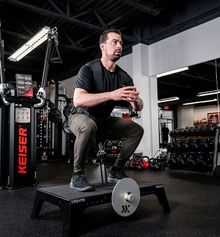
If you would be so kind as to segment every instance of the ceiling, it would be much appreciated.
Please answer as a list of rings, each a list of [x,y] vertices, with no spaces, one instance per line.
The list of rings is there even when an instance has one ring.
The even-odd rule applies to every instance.
[[[189,102],[198,101],[210,100],[216,98],[216,93],[210,96],[206,96],[198,97],[197,94],[201,92],[213,91],[220,87],[219,83],[220,67],[220,59],[216,59],[211,61],[206,62],[196,65],[190,66],[188,70],[167,76],[162,77],[158,79],[158,89],[159,93],[158,95],[159,99],[163,99],[173,97],[179,97],[180,99],[179,101],[175,101],[167,103],[160,103],[162,106],[163,104],[176,105],[181,104]]]
[[[28,40],[44,26],[57,27],[59,44],[58,48],[62,59],[62,64],[57,64],[51,65],[49,79],[63,80],[76,74],[80,67],[86,62],[99,56],[99,52],[98,41],[100,33],[104,30],[110,28],[116,28],[122,30],[124,45],[124,55],[130,53],[133,45],[140,43],[148,45],[220,16],[220,0],[112,0],[36,0],[0,0],[1,30],[5,48],[5,72],[7,81],[14,80],[15,73],[24,73],[33,75],[33,80],[37,81],[41,80],[46,49],[46,43],[37,48],[24,58],[18,62],[10,62],[7,58],[24,43]],[[215,83],[206,73],[213,72],[213,62],[208,62],[202,66],[198,65],[190,67],[190,70],[169,77],[158,79],[159,98],[171,97],[175,90],[175,96],[181,95],[182,96],[189,95],[197,90],[212,88]],[[207,82],[204,89],[200,81]]]

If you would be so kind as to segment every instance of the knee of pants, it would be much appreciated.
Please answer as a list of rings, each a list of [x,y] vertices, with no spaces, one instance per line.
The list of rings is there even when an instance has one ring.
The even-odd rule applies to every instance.
[[[142,126],[136,123],[135,126],[136,124],[135,128],[136,126],[136,132],[138,136],[142,137],[144,133],[144,130]]]
[[[88,121],[80,126],[79,131],[80,133],[84,133],[90,135],[90,136],[94,136],[95,135],[97,130],[97,126],[93,120],[89,121]]]
[[[84,134],[89,136],[90,134],[93,135],[95,134],[97,130],[97,126],[94,120],[93,120],[86,115],[82,114],[74,114],[69,117],[69,124],[71,131],[75,134],[73,135],[77,136],[80,134]]]

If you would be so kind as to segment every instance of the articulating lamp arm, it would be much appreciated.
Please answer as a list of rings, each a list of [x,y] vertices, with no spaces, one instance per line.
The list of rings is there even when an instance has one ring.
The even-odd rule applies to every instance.
[[[48,39],[46,52],[45,56],[43,72],[42,77],[41,86],[39,89],[37,93],[37,97],[40,101],[39,103],[34,105],[34,107],[38,108],[43,106],[45,102],[46,94],[46,90],[45,90],[47,82],[49,69],[50,62],[51,58],[52,48],[52,44],[55,43],[56,50],[58,51],[57,47],[58,41],[57,37],[58,37],[57,29],[55,26],[52,30],[51,28],[48,34]],[[60,56],[58,52],[58,54],[60,60]]]

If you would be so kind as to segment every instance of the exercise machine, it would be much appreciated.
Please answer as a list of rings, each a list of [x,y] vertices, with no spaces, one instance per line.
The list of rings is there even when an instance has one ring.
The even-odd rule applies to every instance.
[[[16,74],[16,89],[11,89],[9,85],[5,83],[4,73],[4,67],[0,66],[2,72],[0,89],[2,101],[7,108],[9,115],[8,119],[9,119],[8,137],[7,152],[4,150],[4,157],[1,157],[1,176],[3,176],[4,182],[7,176],[7,184],[3,184],[8,188],[11,189],[15,188],[35,185],[36,181],[36,109],[40,108],[44,105],[46,96],[46,91],[45,91],[52,54],[52,46],[54,45],[58,56],[58,60],[61,61],[57,47],[58,43],[57,37],[58,35],[56,27],[48,31],[47,46],[41,83],[38,91],[34,97],[33,88],[31,75],[21,74]],[[1,61],[3,61],[3,56],[1,56]],[[2,173],[3,168],[6,173]],[[2,46],[0,50],[4,50]]]

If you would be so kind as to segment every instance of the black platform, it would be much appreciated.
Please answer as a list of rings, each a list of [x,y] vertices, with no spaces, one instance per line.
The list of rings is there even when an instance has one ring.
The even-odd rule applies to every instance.
[[[63,237],[70,237],[79,236],[78,231],[78,225],[80,216],[84,210],[88,207],[92,206],[111,202],[111,198],[112,192],[114,186],[110,185],[104,186],[97,186],[95,191],[91,192],[80,192],[74,191],[70,189],[69,185],[62,185],[58,186],[54,186],[42,188],[37,189],[35,199],[31,216],[33,218],[38,218],[43,202],[46,201],[53,204],[58,206],[61,210],[63,218]],[[169,205],[167,199],[164,187],[162,184],[157,184],[151,185],[141,183],[143,184],[139,184],[141,196],[153,194],[157,196],[159,202],[162,206],[164,211],[166,212],[170,211]]]

